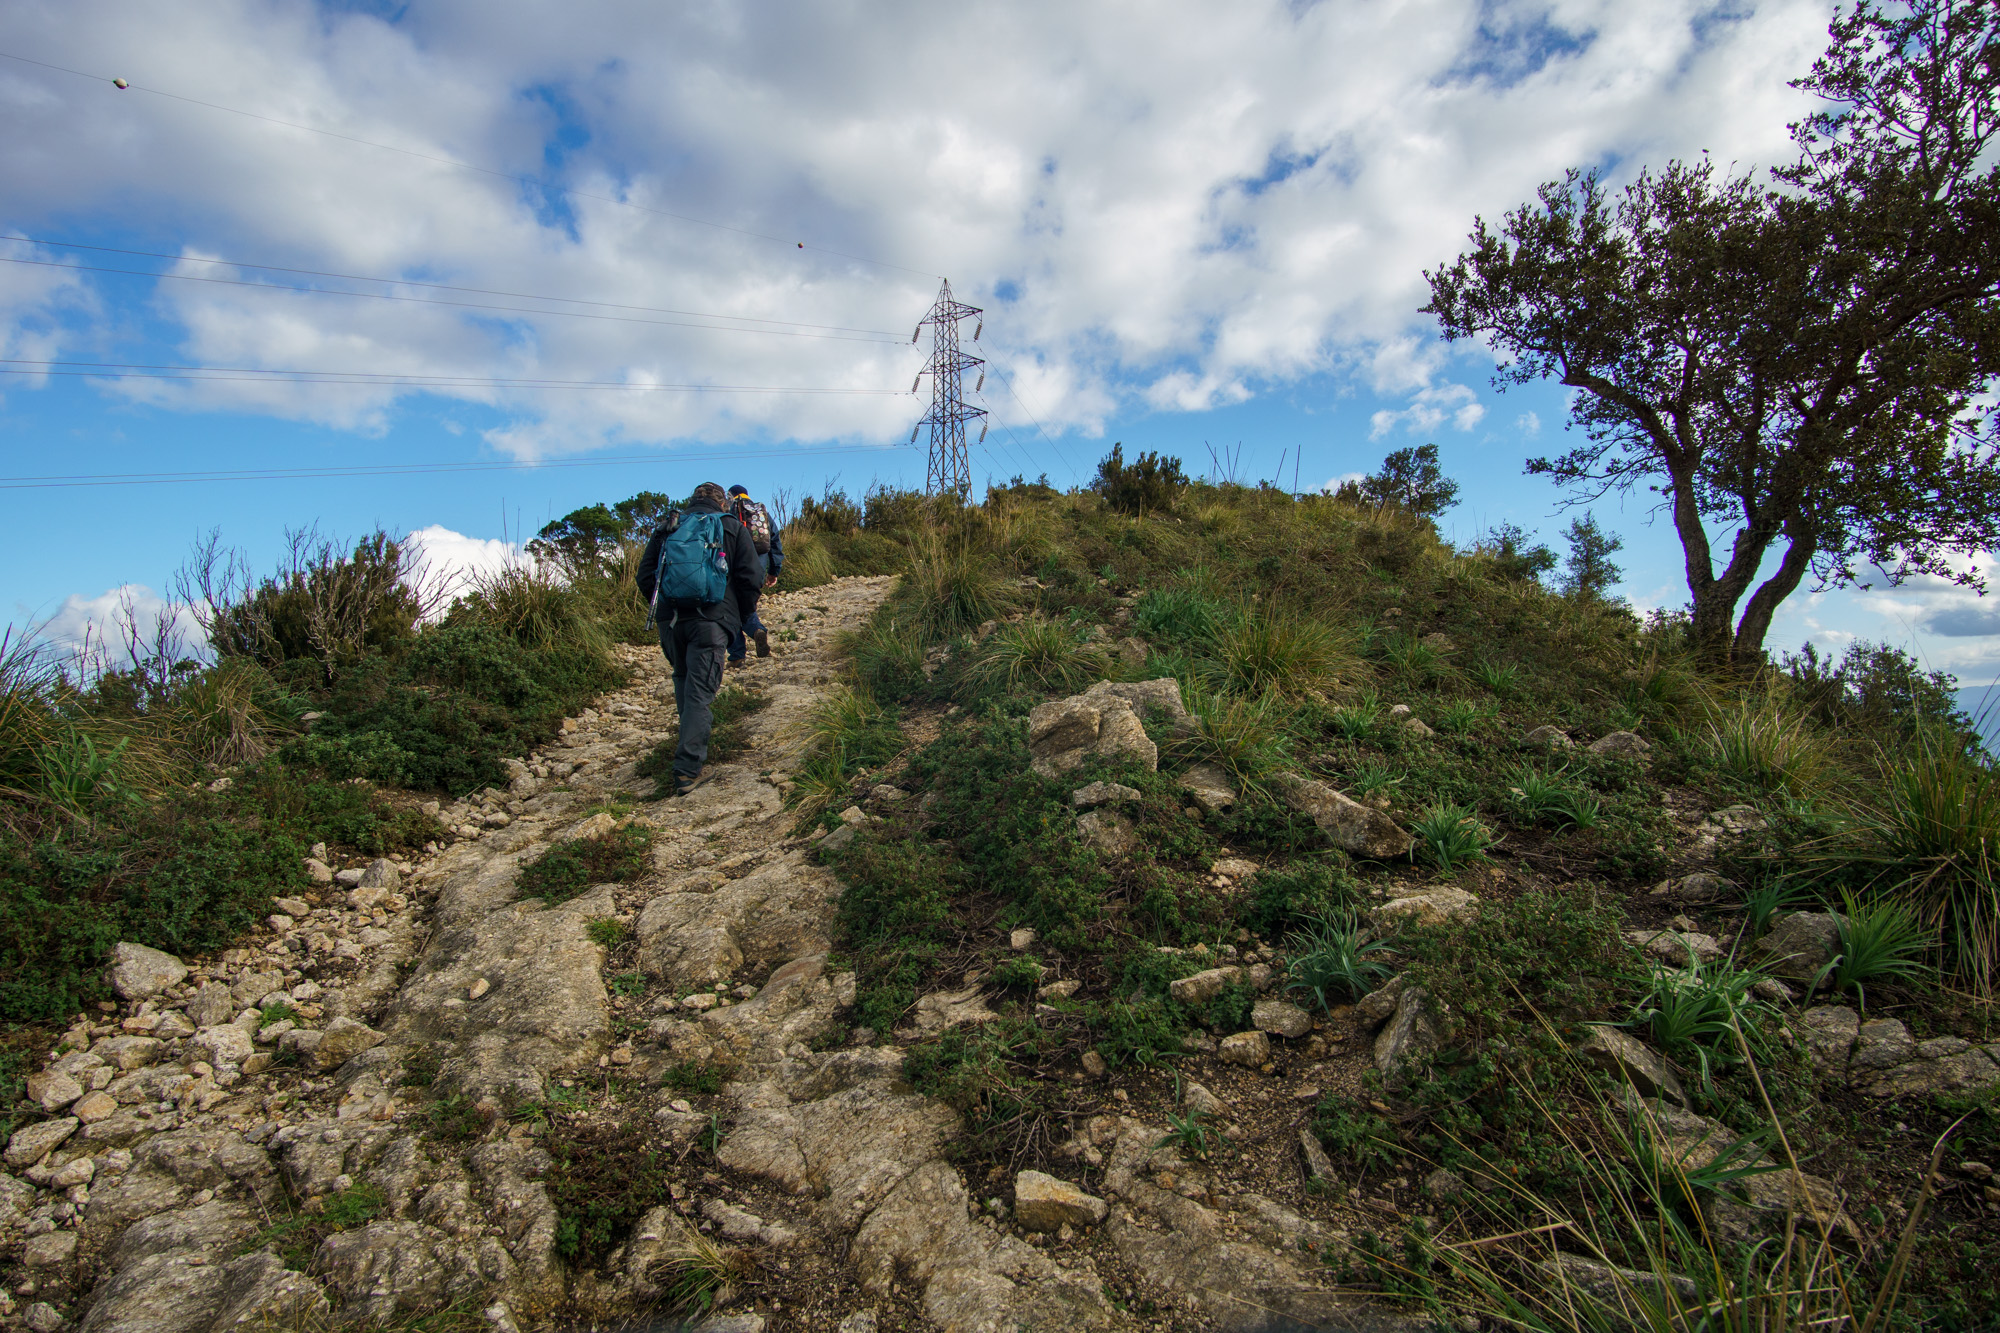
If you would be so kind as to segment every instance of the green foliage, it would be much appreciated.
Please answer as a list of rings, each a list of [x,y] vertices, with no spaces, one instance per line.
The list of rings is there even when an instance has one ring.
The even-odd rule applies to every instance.
[[[1394,968],[1377,956],[1390,950],[1390,941],[1365,939],[1365,932],[1351,910],[1341,915],[1324,917],[1289,936],[1285,970],[1290,980],[1286,990],[1301,990],[1312,996],[1323,1011],[1331,1009],[1336,999],[1355,999],[1377,988],[1393,974]]]
[[[1396,1129],[1385,1117],[1341,1094],[1328,1094],[1318,1105],[1312,1124],[1313,1132],[1337,1158],[1348,1161],[1365,1170],[1393,1167],[1404,1154]]]
[[[1336,498],[1377,507],[1394,506],[1416,517],[1433,518],[1452,506],[1459,490],[1459,483],[1444,477],[1439,464],[1439,452],[1434,443],[1391,451],[1385,458],[1381,469],[1357,482],[1343,483]]]
[[[1171,1130],[1154,1147],[1163,1147],[1172,1145],[1184,1156],[1190,1159],[1206,1158],[1209,1148],[1209,1131],[1205,1123],[1209,1113],[1198,1109],[1190,1109],[1180,1115],[1168,1110],[1167,1119]]]
[[[1701,963],[1690,946],[1686,967],[1654,967],[1650,986],[1637,1002],[1631,1022],[1644,1027],[1657,1047],[1679,1062],[1694,1061],[1699,1067],[1704,1091],[1709,1090],[1711,1070],[1738,1065],[1741,1055],[1737,1033],[1755,1050],[1767,1049],[1763,1021],[1777,1016],[1770,1006],[1754,997],[1752,988],[1764,977],[1757,969],[1739,968],[1730,960]]]
[[[623,681],[623,674],[604,654],[574,647],[539,649],[526,646],[491,626],[462,621],[426,631],[410,650],[397,659],[370,658],[344,673],[310,734],[285,748],[287,759],[337,778],[365,777],[381,783],[461,794],[507,781],[502,758],[529,752],[554,735],[560,719]]]
[[[1599,825],[1603,804],[1596,795],[1563,781],[1566,770],[1544,773],[1531,765],[1518,766],[1509,776],[1510,789],[1522,818],[1529,824],[1548,826],[1559,832],[1566,829],[1589,830]]]
[[[600,835],[555,842],[538,858],[521,869],[516,884],[522,897],[539,897],[552,906],[578,896],[594,885],[634,880],[646,871],[653,836],[650,830],[637,824],[627,824]]]
[[[586,928],[589,939],[608,950],[614,950],[628,938],[630,931],[625,923],[612,917],[593,917],[587,923]]]
[[[1141,595],[1134,609],[1133,623],[1141,631],[1166,645],[1200,645],[1212,642],[1222,627],[1234,617],[1233,609],[1190,586],[1150,589]]]
[[[689,1060],[669,1065],[663,1072],[661,1080],[663,1086],[683,1093],[705,1095],[719,1093],[729,1070],[722,1065]]]
[[[1104,497],[1107,504],[1118,512],[1142,516],[1158,511],[1171,511],[1186,492],[1188,485],[1180,460],[1149,451],[1138,454],[1130,464],[1125,463],[1121,443],[1114,443],[1111,450],[1100,462],[1092,488]]]
[[[1910,739],[1927,730],[1940,730],[1968,738],[1974,732],[1971,720],[1958,707],[1954,676],[1942,671],[1926,672],[1907,651],[1886,643],[1859,641],[1849,645],[1841,659],[1823,658],[1809,641],[1797,655],[1783,654],[1779,665],[1793,685],[1793,695],[1819,724],[1831,729]]]
[[[1598,600],[1622,577],[1622,570],[1609,558],[1623,547],[1623,539],[1603,529],[1593,514],[1585,513],[1573,519],[1565,533],[1570,548],[1557,586],[1564,595],[1585,601]]]
[[[1189,762],[1212,762],[1223,768],[1245,792],[1262,792],[1274,774],[1291,758],[1292,741],[1288,731],[1292,710],[1276,695],[1222,695],[1196,690],[1187,692],[1186,702],[1193,725],[1192,733],[1172,741],[1177,756]]]
[[[797,775],[793,798],[806,814],[813,814],[831,804],[838,810],[848,795],[854,774],[886,762],[901,752],[905,744],[894,707],[881,704],[866,691],[838,685],[824,693],[809,714],[806,757]]]
[[[639,1130],[615,1124],[561,1121],[553,1128],[543,1144],[553,1164],[545,1180],[558,1217],[554,1249],[565,1261],[578,1266],[593,1265],[602,1260],[628,1234],[633,1224],[666,1194],[666,1162]]]
[[[1267,605],[1236,616],[1219,627],[1213,639],[1213,652],[1219,668],[1218,677],[1230,689],[1250,696],[1315,693],[1333,686],[1343,677],[1351,678],[1361,671],[1360,660],[1349,651],[1340,636],[1322,622],[1270,609]]]
[[[296,1211],[252,1234],[240,1247],[238,1252],[246,1255],[271,1246],[287,1269],[306,1272],[322,1242],[330,1236],[369,1223],[382,1214],[388,1203],[380,1188],[362,1181],[316,1200],[312,1211]]]
[[[918,546],[898,592],[916,627],[934,641],[969,634],[985,622],[1003,617],[1013,606],[1012,594],[989,560],[965,541],[930,535]]]
[[[928,695],[930,682],[925,670],[926,641],[919,631],[894,614],[877,613],[846,645],[860,688],[874,698],[895,701],[915,699]]]
[[[1028,989],[1039,985],[1046,972],[1044,965],[1033,954],[1022,954],[1004,960],[994,967],[989,979],[993,984],[1004,988],[1017,989]]]
[[[1437,729],[1452,735],[1465,735],[1478,730],[1497,716],[1497,707],[1490,705],[1482,705],[1466,699],[1455,699],[1448,703],[1437,715]]]
[[[1912,908],[1887,896],[1866,903],[1849,894],[1844,899],[1844,912],[1838,915],[1838,951],[1815,980],[1815,988],[1824,983],[1836,994],[1852,989],[1861,994],[1865,1010],[1866,984],[1882,980],[1911,980],[1929,971],[1922,959],[1935,947],[1935,936],[1921,924]]]
[[[624,998],[636,998],[644,993],[646,986],[644,975],[636,970],[612,974],[604,980],[609,993]]]
[[[1499,663],[1486,659],[1479,659],[1473,663],[1469,671],[1471,678],[1490,693],[1501,699],[1511,698],[1520,691],[1520,671],[1514,664]]]
[[[1712,760],[1726,772],[1762,788],[1802,798],[1818,794],[1835,768],[1836,743],[1774,697],[1757,700],[1745,695],[1731,707],[1712,710],[1705,737]]]
[[[198,549],[183,576],[212,650],[220,656],[248,658],[270,668],[289,662],[309,663],[321,684],[372,653],[398,652],[416,636],[416,626],[426,607],[414,554],[379,528],[347,550],[338,539],[326,539],[311,529],[291,533],[283,564],[273,577],[253,580],[241,556],[221,551],[213,538]]]
[[[1358,890],[1343,865],[1330,859],[1312,858],[1261,869],[1249,885],[1250,899],[1238,918],[1255,934],[1270,938],[1299,925],[1311,930],[1311,923],[1337,918],[1359,900]]]
[[[1479,821],[1471,808],[1453,804],[1439,804],[1428,807],[1409,828],[1416,841],[1416,850],[1443,872],[1449,874],[1460,866],[1486,860],[1485,849],[1495,841],[1491,831]]]
[[[1473,1044],[1487,1036],[1519,1036],[1540,1026],[1539,1014],[1581,1016],[1610,1013],[1620,993],[1633,985],[1639,969],[1622,935],[1623,919],[1615,907],[1594,900],[1593,893],[1532,890],[1510,900],[1485,905],[1478,917],[1408,932],[1398,941],[1398,952],[1410,960],[1409,983],[1423,987],[1441,1008],[1463,1026],[1463,1040]]]
[[[1056,1105],[1053,1088],[1035,1073],[1035,1066],[1052,1039],[1030,1019],[1005,1018],[946,1032],[932,1042],[911,1049],[905,1059],[904,1074],[915,1090],[943,1101],[962,1115],[971,1138],[992,1144],[997,1135],[1017,1131],[1023,1123],[1051,1115]]]
[[[884,1033],[892,1029],[917,997],[916,982],[949,935],[953,894],[962,872],[936,849],[918,839],[862,837],[837,855],[836,865],[845,887],[836,907],[843,945],[857,961],[856,1021]]]
[[[1012,624],[1001,626],[978,647],[971,673],[983,684],[1013,693],[1019,691],[1071,693],[1105,672],[1107,662],[1102,649],[1093,642],[1089,629],[1073,619],[1051,620],[1032,615]]]
[[[1538,582],[1556,567],[1557,555],[1545,545],[1534,543],[1533,536],[1516,524],[1500,524],[1489,531],[1475,549],[1492,561],[1494,574],[1503,580],[1515,582]]]

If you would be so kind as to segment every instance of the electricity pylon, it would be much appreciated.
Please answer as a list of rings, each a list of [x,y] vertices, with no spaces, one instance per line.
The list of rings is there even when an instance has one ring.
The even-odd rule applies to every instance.
[[[951,493],[962,499],[972,490],[965,430],[969,421],[987,416],[985,409],[965,405],[961,375],[976,367],[981,369],[976,391],[983,387],[983,360],[960,351],[959,321],[982,314],[981,309],[954,300],[947,279],[941,287],[937,301],[913,334],[913,345],[926,325],[932,328],[933,344],[930,359],[912,389],[928,374],[933,380],[932,406],[913,430],[911,443],[926,425],[930,430],[926,493],[933,495]],[[976,324],[973,339],[976,343],[984,321]],[[983,421],[979,439],[984,440],[986,427]]]

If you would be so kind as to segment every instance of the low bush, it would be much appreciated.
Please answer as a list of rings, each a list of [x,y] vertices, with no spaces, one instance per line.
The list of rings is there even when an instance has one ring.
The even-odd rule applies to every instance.
[[[550,1199],[557,1213],[555,1250],[565,1261],[580,1268],[594,1266],[623,1240],[638,1220],[666,1194],[666,1161],[639,1130],[617,1124],[575,1123],[558,1117],[542,1144],[552,1164],[547,1176]]]
[[[522,897],[540,897],[551,906],[572,899],[596,884],[633,881],[645,872],[648,864],[647,855],[653,839],[651,831],[637,824],[628,824],[601,835],[552,843],[544,854],[523,868],[516,883]]]

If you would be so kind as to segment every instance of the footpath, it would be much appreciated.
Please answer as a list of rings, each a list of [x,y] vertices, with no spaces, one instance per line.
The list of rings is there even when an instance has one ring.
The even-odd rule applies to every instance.
[[[848,1024],[855,978],[828,965],[837,886],[783,805],[812,709],[836,683],[835,637],[865,623],[894,580],[855,577],[764,601],[776,652],[726,679],[762,696],[741,748],[689,797],[655,802],[633,766],[675,727],[671,680],[657,651],[624,648],[634,680],[565,724],[557,741],[511,764],[513,783],[434,811],[451,833],[419,860],[308,864],[313,890],[275,900],[265,929],[216,957],[183,959],[122,945],[111,978],[120,999],[71,1029],[27,1083],[37,1114],[7,1141],[0,1181],[0,1327],[46,1333],[220,1333],[224,1330],[684,1328],[667,1310],[705,1272],[741,1293],[692,1325],[709,1333],[898,1329],[1399,1328],[1403,1321],[1329,1291],[1320,1228],[1266,1198],[1160,1187],[1193,1173],[1152,1125],[1099,1115],[1071,1147],[1107,1166],[1103,1200],[1039,1172],[1020,1172],[1011,1209],[952,1162],[955,1115],[902,1080],[902,1048]],[[651,834],[648,872],[551,905],[519,895],[519,871],[555,843],[633,825]],[[593,1251],[563,1208],[581,1186],[614,1194],[638,1181],[658,1191],[615,1249]],[[1088,1251],[1062,1242],[1099,1231],[1159,1300],[1142,1320],[1113,1303]]]

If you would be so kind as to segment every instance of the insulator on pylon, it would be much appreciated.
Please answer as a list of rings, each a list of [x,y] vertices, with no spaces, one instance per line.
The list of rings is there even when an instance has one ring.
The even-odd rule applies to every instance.
[[[977,442],[982,444],[986,436],[990,423],[983,422],[981,433]]]
[[[921,320],[913,332],[912,345],[915,345],[921,333],[922,324]]]
[[[911,393],[915,393],[920,384],[923,372],[921,370],[913,380]]]
[[[980,334],[983,329],[983,319],[976,326],[974,335],[972,340],[975,342],[979,341]]]
[[[976,393],[983,390],[984,371],[982,370],[975,388]]]
[[[922,423],[920,421],[913,429],[910,443],[913,445],[921,428]]]

